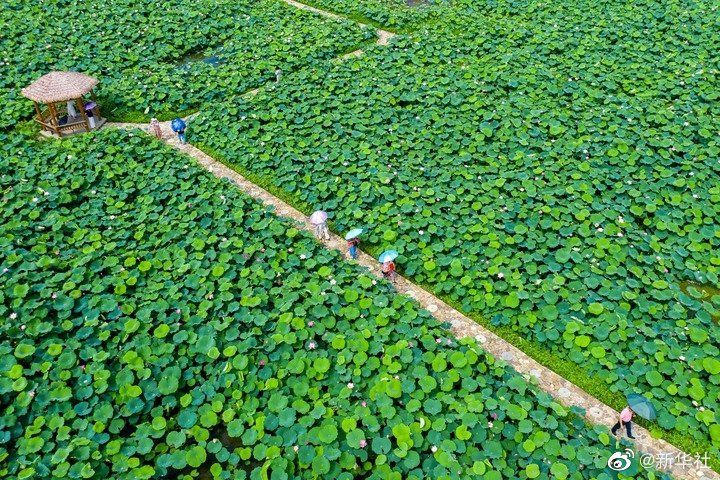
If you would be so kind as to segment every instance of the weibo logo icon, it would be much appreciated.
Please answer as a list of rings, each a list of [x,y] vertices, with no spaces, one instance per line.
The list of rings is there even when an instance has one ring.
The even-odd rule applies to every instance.
[[[624,471],[628,469],[632,464],[632,460],[635,456],[635,454],[632,450],[628,448],[623,452],[616,452],[609,457],[607,464],[609,468],[615,471]]]

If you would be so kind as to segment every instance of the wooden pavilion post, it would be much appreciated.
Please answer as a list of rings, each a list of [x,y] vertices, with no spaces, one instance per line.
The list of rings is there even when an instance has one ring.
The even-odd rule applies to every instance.
[[[84,103],[82,99],[82,97],[81,97],[75,100],[75,102],[77,107],[82,113],[83,119],[84,119],[87,132],[91,132],[91,128],[87,114],[84,107]]]
[[[49,108],[51,117],[50,119],[50,123],[55,134],[61,136],[59,125],[59,120],[57,115],[57,111],[53,102],[48,103]]]
[[[43,123],[43,119],[41,110],[37,102],[35,101],[33,101],[34,106],[37,114],[37,118],[38,122],[42,124]]]

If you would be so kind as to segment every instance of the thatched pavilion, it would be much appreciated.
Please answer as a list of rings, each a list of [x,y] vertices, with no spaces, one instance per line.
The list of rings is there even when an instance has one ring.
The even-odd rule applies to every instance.
[[[41,126],[43,131],[61,137],[100,128],[107,121],[101,117],[100,111],[92,91],[99,81],[94,78],[78,72],[51,72],[39,78],[21,91],[22,95],[34,102],[36,113],[36,120]]]

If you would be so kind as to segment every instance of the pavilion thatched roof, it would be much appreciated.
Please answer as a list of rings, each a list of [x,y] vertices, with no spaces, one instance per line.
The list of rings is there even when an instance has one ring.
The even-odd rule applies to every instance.
[[[78,72],[61,72],[55,71],[42,76],[27,87],[21,90],[22,95],[31,100],[41,103],[49,103],[66,101],[76,99],[89,92],[97,85],[98,80],[94,78]]]

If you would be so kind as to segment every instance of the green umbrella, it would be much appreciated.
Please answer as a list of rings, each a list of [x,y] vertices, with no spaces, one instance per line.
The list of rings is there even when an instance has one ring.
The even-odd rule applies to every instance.
[[[633,393],[634,394],[628,394],[627,397],[628,404],[635,414],[643,418],[648,420],[652,420],[656,418],[656,413],[653,405],[650,400],[642,395],[637,394]]]

